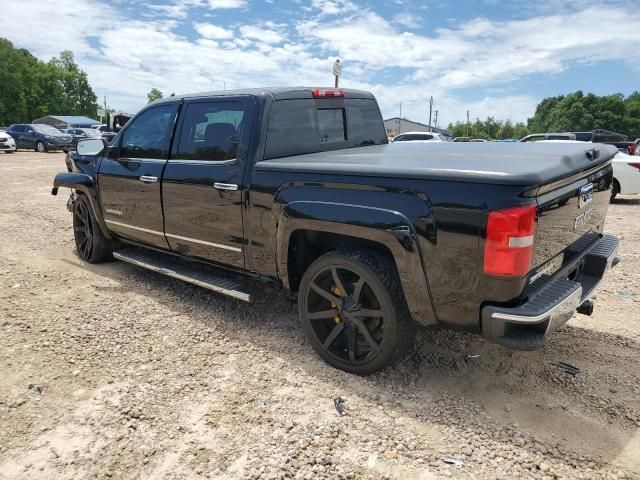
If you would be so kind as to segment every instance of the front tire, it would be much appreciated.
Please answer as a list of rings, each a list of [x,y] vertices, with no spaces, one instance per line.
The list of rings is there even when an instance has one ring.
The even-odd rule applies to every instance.
[[[74,235],[77,253],[80,258],[85,261],[92,264],[101,263],[112,260],[112,255],[113,249],[112,242],[104,236],[97,222],[89,201],[84,195],[79,195],[73,203],[73,221]]]
[[[613,181],[611,193],[610,202],[613,203],[616,197],[620,192],[620,187],[619,183],[615,178]]]
[[[394,263],[379,253],[341,250],[327,253],[314,261],[303,275],[299,290],[298,308],[302,327],[316,352],[331,366],[357,375],[367,375],[383,369],[404,356],[409,349],[415,337],[415,324],[409,313]]]
[[[47,148],[45,144],[41,141],[37,141],[35,146],[35,150],[40,153],[44,153],[47,152]]]

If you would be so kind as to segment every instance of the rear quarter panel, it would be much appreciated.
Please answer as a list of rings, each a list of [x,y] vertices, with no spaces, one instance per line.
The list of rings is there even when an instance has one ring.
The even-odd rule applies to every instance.
[[[401,179],[271,171],[264,165],[258,164],[254,170],[245,232],[248,238],[247,264],[252,271],[275,277],[279,275],[276,259],[278,223],[286,206],[294,202],[329,202],[348,205],[357,205],[395,211],[409,219],[415,231],[421,255],[419,268],[426,279],[423,302],[431,302],[438,322],[469,330],[479,330],[479,310],[484,301],[504,302],[512,299],[523,290],[524,280],[502,280],[482,275],[482,237],[488,210],[509,207],[524,201],[519,195],[524,188],[509,186],[498,186],[417,179]],[[370,218],[362,218],[360,223],[367,226]]]

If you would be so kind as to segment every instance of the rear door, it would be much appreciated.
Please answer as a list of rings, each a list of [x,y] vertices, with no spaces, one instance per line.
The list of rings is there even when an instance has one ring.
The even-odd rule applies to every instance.
[[[163,215],[161,201],[161,177],[168,159],[172,133],[174,128],[177,106],[177,102],[159,104],[145,110],[136,116],[127,126],[120,136],[118,144],[107,148],[107,152],[100,164],[98,179],[100,194],[105,220],[111,230],[123,237],[160,248],[169,248],[163,232]]]
[[[243,195],[242,183],[254,109],[254,99],[248,96],[188,100],[184,102],[171,158],[167,164],[162,180],[162,195],[165,223],[165,233],[171,249],[182,254],[200,258],[239,268],[244,268],[244,241],[242,209]]]

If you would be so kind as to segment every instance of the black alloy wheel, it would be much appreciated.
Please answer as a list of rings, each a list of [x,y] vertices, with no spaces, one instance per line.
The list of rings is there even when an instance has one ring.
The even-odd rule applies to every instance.
[[[317,352],[331,365],[351,373],[362,374],[372,373],[385,367],[404,354],[413,340],[414,326],[407,310],[394,266],[386,259],[381,259],[379,255],[362,252],[331,252],[317,259],[309,268],[302,279],[299,297],[299,314],[304,329]]]
[[[78,202],[74,208],[73,219],[74,233],[78,254],[83,260],[88,261],[91,257],[93,250],[93,227],[90,216],[88,205],[84,202]]]
[[[112,253],[113,249],[112,244],[102,233],[97,223],[91,206],[85,195],[79,195],[74,202],[73,207],[73,225],[77,254],[81,259],[90,263],[100,263],[112,259]]]

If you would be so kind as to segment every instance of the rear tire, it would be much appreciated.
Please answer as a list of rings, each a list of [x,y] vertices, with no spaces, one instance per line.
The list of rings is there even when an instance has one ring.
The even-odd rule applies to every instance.
[[[80,258],[85,261],[93,264],[102,263],[113,259],[113,243],[104,236],[97,222],[92,208],[88,200],[85,195],[79,195],[73,204],[73,221],[74,235],[77,253]]]
[[[45,144],[41,141],[37,141],[35,146],[35,150],[40,153],[44,153],[47,152],[47,148]]]
[[[368,375],[383,369],[404,356],[411,346],[415,337],[415,324],[408,310],[396,269],[392,261],[378,253],[346,250],[340,250],[325,254],[314,261],[303,275],[299,289],[298,300],[299,315],[303,329],[317,353],[331,366],[353,374]]]
[[[619,183],[615,178],[613,181],[611,193],[610,202],[613,203],[616,197],[620,192],[620,187]]]

